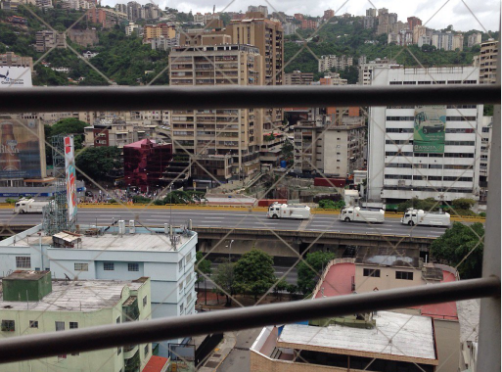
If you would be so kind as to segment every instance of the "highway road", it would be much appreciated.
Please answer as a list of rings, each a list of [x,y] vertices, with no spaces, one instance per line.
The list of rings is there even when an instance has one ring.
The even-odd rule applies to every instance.
[[[257,229],[323,231],[328,231],[350,233],[370,233],[386,235],[410,235],[420,237],[440,237],[446,229],[438,227],[418,226],[410,227],[406,225],[401,225],[398,218],[387,218],[384,224],[348,223],[338,220],[338,215],[328,215],[324,214],[314,215],[308,220],[297,220],[267,219],[265,212],[223,211],[208,210],[152,209],[145,210],[137,209],[128,210],[117,206],[117,209],[104,208],[100,209],[78,209],[78,223],[85,224],[108,224],[117,219],[134,219],[146,225],[162,225],[167,222],[176,225],[185,224],[191,218],[195,231],[197,226],[204,227],[224,227]],[[35,224],[40,223],[42,218],[41,214],[14,215],[12,209],[0,209],[0,222],[10,224]]]

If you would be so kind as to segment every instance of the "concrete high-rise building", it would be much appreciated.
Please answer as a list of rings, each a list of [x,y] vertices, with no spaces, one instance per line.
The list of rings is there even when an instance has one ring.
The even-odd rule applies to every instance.
[[[243,109],[215,110],[176,110],[171,112],[171,120],[172,140],[175,152],[181,151],[180,146],[197,155],[197,162],[218,179],[224,180],[233,177],[245,177],[259,171],[259,147],[262,141],[263,131],[263,109]],[[208,45],[202,50],[196,47],[183,47],[173,48],[170,55],[170,85],[175,86],[207,86],[240,85],[250,86],[263,85],[263,57],[255,46],[241,44],[226,44],[222,45]],[[195,164],[191,174],[195,178],[211,178],[204,169],[199,169]]]
[[[271,21],[266,19],[259,13],[247,13],[245,19],[239,20],[232,20],[225,32],[232,36],[232,43],[237,44],[248,44],[257,47],[261,56],[263,56],[262,74],[265,85],[283,85],[283,69],[284,51],[283,30],[280,22]],[[283,114],[282,109],[265,109],[264,112],[263,126],[264,130],[271,130],[281,125],[283,118]]]
[[[375,22],[376,18],[375,17],[367,16],[363,18],[363,23],[364,29],[373,29],[375,26]]]
[[[414,17],[409,17],[407,18],[408,24],[408,28],[411,32],[412,31],[414,30],[416,26],[421,26],[422,24],[422,20],[418,18],[413,16]]]
[[[433,34],[431,39],[434,46],[438,49],[443,49],[449,51],[453,51],[457,49],[463,50],[463,34],[455,34],[451,31],[447,31],[445,32],[437,32]]]
[[[481,44],[482,40],[482,34],[479,32],[475,33],[474,33],[468,36],[468,47],[471,47],[475,45]]]
[[[32,70],[33,72],[33,58],[31,57],[25,57],[19,56],[15,54],[12,52],[7,52],[4,54],[0,54],[0,67],[29,67],[31,72]]]
[[[426,27],[421,25],[418,25],[412,29],[413,35],[413,43],[418,44],[418,42],[421,36],[423,36],[427,34],[427,29]]]
[[[439,201],[449,201],[459,198],[479,199],[479,157],[476,150],[479,145],[483,107],[474,105],[460,106],[428,106],[424,107],[406,106],[371,107],[369,118],[369,199],[376,201],[384,200],[388,203],[396,203],[416,197],[423,199],[431,197]],[[387,65],[374,67],[370,81],[372,86],[405,85],[421,86],[433,84],[478,84],[479,68],[473,66],[461,67],[407,68],[395,66],[391,68]]]
[[[489,40],[481,44],[481,50],[479,58],[480,78],[480,84],[496,84],[496,77],[498,57],[498,41],[489,38]]]
[[[366,56],[364,55],[359,58],[358,68],[359,70],[358,85],[371,85],[374,78],[374,70],[379,68],[381,69],[387,66],[391,66],[394,67],[398,66],[396,60],[390,60],[386,58],[382,59],[378,58],[373,61],[366,62]]]
[[[377,15],[377,9],[375,8],[370,8],[366,10],[366,16],[369,17],[376,17]]]
[[[481,124],[481,138],[480,147],[477,152],[480,154],[480,164],[479,181],[479,185],[481,189],[480,197],[480,201],[486,201],[486,197],[487,195],[485,190],[488,188],[490,163],[490,145],[492,141],[493,117],[483,116]]]
[[[458,50],[463,51],[464,37],[462,34],[455,34],[453,37],[452,46],[452,50]]]
[[[144,40],[147,41],[157,38],[163,37],[167,39],[176,39],[176,31],[174,25],[168,25],[164,23],[153,25],[144,25]]]

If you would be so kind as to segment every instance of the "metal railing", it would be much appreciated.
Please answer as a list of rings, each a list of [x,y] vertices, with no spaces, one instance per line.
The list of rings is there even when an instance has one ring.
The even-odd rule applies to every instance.
[[[68,353],[104,349],[133,342],[137,344],[161,340],[167,335],[171,338],[184,337],[299,321],[373,310],[380,310],[478,298],[482,298],[479,346],[478,371],[500,370],[500,192],[489,193],[487,228],[483,267],[483,278],[451,283],[369,293],[331,298],[287,304],[278,304],[181,317],[177,317],[109,326],[95,327],[64,332],[25,336],[0,340],[0,362],[4,363],[38,358]],[[401,104],[434,104],[495,103],[491,168],[490,189],[500,191],[500,85],[489,86],[397,87],[376,88],[372,87],[331,87],[327,88],[263,87],[189,88],[78,88],[12,89],[0,91],[0,113],[32,112],[136,109],[140,110],[153,109],[237,108],[282,107],[298,105],[316,107],[333,105],[342,106],[381,106]]]

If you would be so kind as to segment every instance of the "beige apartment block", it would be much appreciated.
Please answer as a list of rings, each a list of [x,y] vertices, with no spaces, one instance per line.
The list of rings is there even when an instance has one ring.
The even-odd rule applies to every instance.
[[[495,84],[496,82],[497,61],[498,57],[498,41],[491,39],[481,44],[481,51],[479,59],[480,75],[480,84]]]
[[[292,73],[287,73],[285,74],[285,78],[284,85],[310,85],[313,81],[314,74],[312,73],[302,73],[301,71],[297,70]]]
[[[4,54],[0,54],[0,67],[4,66],[7,67],[29,67],[32,72],[33,70],[33,58],[31,57],[25,57],[19,56],[15,54],[12,52],[7,52]]]
[[[226,179],[232,176],[246,177],[259,170],[259,149],[263,139],[262,109],[206,109],[204,110],[174,110],[170,112],[171,134],[175,152],[185,153],[183,149],[204,158],[209,172],[217,178]],[[224,86],[233,85],[254,86],[263,85],[262,65],[263,59],[259,52],[258,48],[248,45],[229,44],[221,45],[205,46],[203,50],[197,47],[183,47],[173,48],[170,57],[170,81],[172,86]],[[194,168],[194,176],[204,178],[211,177],[200,168],[200,175]],[[232,158],[232,172],[228,172],[228,155]]]
[[[49,30],[44,30],[42,31],[37,31],[36,36],[36,45],[35,47],[36,51],[42,53],[54,47],[59,48],[66,48],[66,39],[64,33],[59,33],[55,31]]]
[[[258,48],[260,54],[263,58],[262,70],[261,71],[263,77],[264,85],[283,85],[283,68],[284,52],[283,31],[281,23],[269,20],[260,12],[248,12],[244,19],[232,20],[229,26],[226,27],[225,33],[231,35],[233,44],[247,44],[252,45]],[[263,130],[271,130],[281,125],[283,118],[283,109],[264,109]]]
[[[100,118],[102,119],[95,120],[93,125],[88,127],[84,128],[85,139],[84,143],[86,147],[93,147],[114,146],[121,148],[126,145],[147,138],[151,138],[155,135],[157,125],[148,125],[141,121],[128,121],[117,118]]]

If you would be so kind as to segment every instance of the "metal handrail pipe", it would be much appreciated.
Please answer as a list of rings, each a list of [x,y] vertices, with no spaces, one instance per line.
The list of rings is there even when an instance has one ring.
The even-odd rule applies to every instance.
[[[350,106],[439,105],[446,104],[458,105],[465,104],[500,104],[500,85],[466,85],[444,86],[440,85],[420,86],[390,86],[382,87],[353,85],[355,86],[267,86],[175,87],[71,87],[21,88],[0,90],[0,113],[85,111],[172,110],[258,108]]]
[[[313,319],[340,316],[357,313],[391,309],[479,298],[500,296],[501,285],[500,278],[494,276],[485,278],[413,287],[311,300],[258,306],[184,316],[137,322],[132,322],[26,336],[12,337],[0,340],[0,363],[22,361],[78,352],[83,352],[122,346],[129,344],[141,344],[168,339],[173,339],[275,325],[280,325]]]

